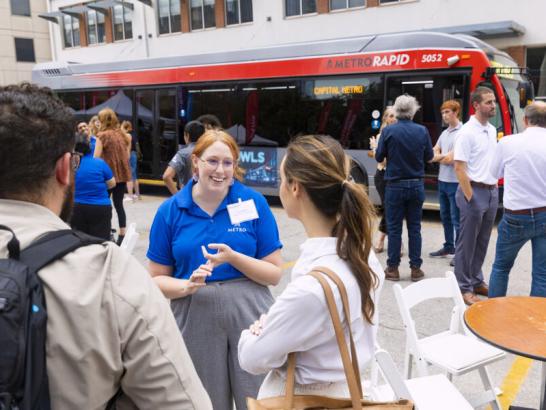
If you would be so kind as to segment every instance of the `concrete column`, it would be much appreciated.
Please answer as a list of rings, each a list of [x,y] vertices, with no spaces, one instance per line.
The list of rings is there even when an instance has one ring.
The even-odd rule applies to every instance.
[[[215,5],[215,17],[216,27],[219,28],[225,27],[225,7],[224,0],[216,0]]]
[[[329,11],[329,0],[317,0],[317,12],[320,14],[328,13]]]
[[[519,67],[525,67],[526,65],[526,50],[527,50],[526,46],[515,46],[507,48],[503,51],[505,51],[515,60]]]
[[[375,7],[379,6],[379,0],[367,0],[366,2],[366,6],[369,7]]]

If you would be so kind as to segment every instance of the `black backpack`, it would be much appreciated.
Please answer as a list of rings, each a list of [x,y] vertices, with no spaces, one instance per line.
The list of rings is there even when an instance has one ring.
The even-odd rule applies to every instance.
[[[8,259],[0,259],[0,410],[50,410],[50,403],[45,350],[47,315],[42,284],[37,274],[40,269],[82,246],[104,243],[103,239],[97,238],[72,230],[62,230],[46,233],[21,252],[18,241],[13,231],[8,226],[0,225],[0,230],[10,231],[12,236],[7,246],[9,254]]]

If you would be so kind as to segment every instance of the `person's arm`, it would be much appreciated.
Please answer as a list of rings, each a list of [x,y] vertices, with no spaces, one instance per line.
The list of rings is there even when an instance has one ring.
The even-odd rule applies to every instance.
[[[195,370],[168,302],[139,263],[132,257],[127,258],[117,246],[112,259],[112,280],[106,282],[106,293],[113,296],[113,311],[116,316],[105,318],[110,322],[116,335],[119,335],[118,358],[120,362],[119,383],[123,392],[134,404],[137,408],[175,410],[183,409],[212,410],[211,402]]]
[[[379,139],[376,150],[375,151],[375,158],[378,163],[382,163],[386,158],[386,149],[385,142],[387,138],[383,133]]]
[[[212,267],[205,265],[201,265],[197,270],[193,272],[189,279],[180,279],[172,277],[173,268],[170,266],[162,265],[153,261],[149,261],[148,269],[150,274],[154,281],[167,299],[175,299],[187,296],[193,294],[201,287],[205,286],[205,279],[212,273]]]
[[[308,290],[313,286],[319,286],[317,280],[311,277],[305,277],[291,283],[276,300],[261,323],[260,329],[248,329],[243,331],[239,340],[238,351],[239,363],[242,369],[252,374],[261,374],[273,369],[281,367],[287,361],[287,356],[290,352],[311,350],[316,344],[318,337],[324,333],[326,325],[331,326],[327,308],[324,302]]]
[[[112,178],[106,181],[107,189],[112,189],[116,186],[116,182],[115,177],[112,177]]]
[[[103,146],[102,142],[100,138],[96,137],[95,142],[95,149],[93,154],[94,158],[101,158],[102,156]]]
[[[440,161],[440,163],[444,165],[453,165],[454,163],[454,154],[453,150],[450,150]]]
[[[471,200],[473,193],[472,187],[467,172],[467,163],[463,161],[455,160],[455,164],[454,167],[457,178],[459,182],[459,185],[467,201]]]
[[[441,162],[445,157],[445,156],[441,154],[441,150],[438,144],[438,142],[433,148],[433,158],[431,162]]]
[[[175,177],[176,179],[176,173],[175,169],[168,165],[164,173],[163,174],[162,178],[165,184],[172,195],[175,195],[178,191],[178,189],[174,180]]]
[[[502,138],[496,146],[492,162],[490,168],[490,172],[492,176],[498,179],[503,177],[504,173],[504,169],[503,152],[504,140],[503,142]]]
[[[278,284],[282,276],[282,272],[281,268],[282,262],[281,251],[278,249],[261,259],[257,259],[232,250],[227,244],[209,244],[208,248],[219,250],[215,255],[205,251],[204,255],[212,264],[215,267],[223,263],[228,263],[241,272],[250,279],[265,286]]]

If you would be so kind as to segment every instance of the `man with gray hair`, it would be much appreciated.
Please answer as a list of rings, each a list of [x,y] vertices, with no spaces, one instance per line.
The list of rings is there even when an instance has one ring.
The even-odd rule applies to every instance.
[[[546,297],[546,129],[546,103],[537,101],[525,107],[524,123],[527,129],[522,133],[502,138],[497,145],[491,166],[491,173],[497,177],[504,177],[504,215],[499,225],[495,259],[490,277],[489,288],[489,297],[506,296],[510,270],[521,247],[530,240],[532,244],[532,279],[530,296]]]
[[[495,127],[488,121],[496,115],[496,100],[493,91],[486,87],[477,87],[471,96],[471,103],[476,113],[462,126],[456,139],[454,149],[455,171],[459,182],[459,186],[456,193],[456,202],[460,212],[460,225],[455,254],[455,273],[464,301],[468,306],[480,300],[476,295],[488,296],[488,288],[484,280],[482,269],[498,206],[498,197],[497,178],[491,174],[490,168],[497,142],[497,133]]]
[[[411,281],[417,281],[423,279],[424,273],[421,269],[422,262],[421,253],[422,242],[421,235],[421,228],[422,208],[425,198],[424,187],[425,163],[431,161],[434,157],[430,136],[426,128],[413,122],[413,117],[420,107],[414,96],[402,95],[397,98],[393,107],[398,122],[383,129],[376,152],[376,161],[381,162],[387,158],[385,201],[387,221],[388,245],[387,267],[385,271],[386,279],[396,281],[400,279],[398,267],[400,263],[402,226],[405,216],[408,232]]]

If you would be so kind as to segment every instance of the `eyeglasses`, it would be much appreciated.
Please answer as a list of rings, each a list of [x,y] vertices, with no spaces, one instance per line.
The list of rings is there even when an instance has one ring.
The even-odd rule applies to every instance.
[[[72,168],[74,172],[78,170],[78,169],[80,165],[82,155],[83,156],[80,152],[72,151],[71,153],[70,151],[71,158],[70,156]]]
[[[222,161],[215,159],[211,158],[209,159],[205,159],[199,158],[199,160],[207,164],[210,168],[216,170],[219,166],[221,162],[223,168],[228,169],[233,168],[234,164],[234,160],[227,160],[227,159]]]

